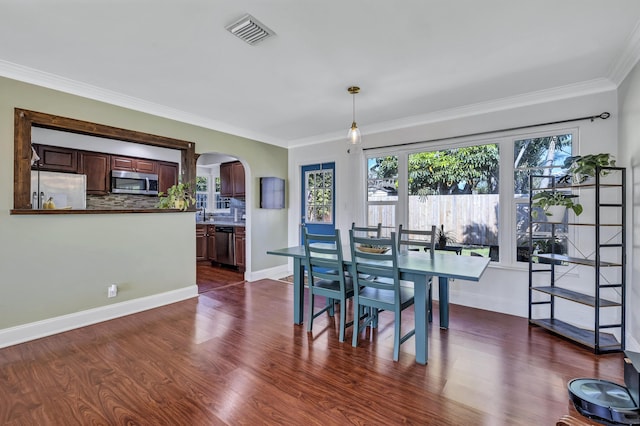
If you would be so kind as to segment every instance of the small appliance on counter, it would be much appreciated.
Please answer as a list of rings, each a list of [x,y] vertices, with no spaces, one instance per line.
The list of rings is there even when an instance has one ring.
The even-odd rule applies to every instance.
[[[605,425],[640,425],[640,408],[639,404],[640,378],[640,353],[625,351],[624,366],[624,374],[625,386],[608,381],[589,378],[580,378],[569,381],[568,386],[569,397],[578,412],[583,415]]]
[[[44,171],[31,171],[31,181],[32,209],[42,209],[46,208],[61,209],[86,209],[86,175],[80,174],[65,173]]]

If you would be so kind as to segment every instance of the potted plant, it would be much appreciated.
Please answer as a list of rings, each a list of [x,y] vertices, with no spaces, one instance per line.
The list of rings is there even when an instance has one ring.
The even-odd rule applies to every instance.
[[[452,243],[457,242],[452,232],[444,230],[444,226],[442,223],[441,227],[436,230],[437,247],[440,249],[444,249],[448,243]]]
[[[572,177],[572,181],[575,183],[584,183],[589,177],[595,177],[597,167],[611,167],[615,166],[615,161],[609,153],[602,153],[598,154],[591,154],[580,156],[576,156],[568,157],[565,161],[564,166],[568,168],[568,172]],[[601,170],[600,175],[604,176],[608,174],[608,170]]]
[[[542,191],[533,195],[532,200],[532,207],[540,207],[550,222],[561,222],[565,211],[568,207],[578,216],[582,213],[583,209],[582,205],[578,203],[574,203],[572,199],[576,197],[576,195],[559,191]],[[532,210],[532,217],[537,218],[538,210]]]
[[[166,194],[163,192],[159,192],[159,200],[156,207],[163,209],[176,209],[186,211],[191,205],[195,204],[195,199],[192,194],[192,191],[188,183],[178,183],[168,188]]]

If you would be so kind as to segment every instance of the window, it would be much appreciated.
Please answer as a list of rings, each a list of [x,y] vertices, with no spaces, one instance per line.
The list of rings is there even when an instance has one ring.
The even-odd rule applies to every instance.
[[[214,193],[215,199],[215,210],[230,210],[230,197],[223,197],[220,195],[221,187],[221,181],[220,177],[216,177],[215,180],[215,195]]]
[[[377,226],[378,223],[382,223],[384,235],[389,235],[391,229],[396,228],[396,215],[398,199],[398,156],[382,156],[367,158],[367,226]]]
[[[529,253],[529,175],[544,176],[533,181],[537,188],[543,188],[552,186],[551,176],[560,177],[565,175],[566,171],[563,166],[566,158],[572,156],[573,138],[573,133],[561,133],[532,138],[514,140],[514,195],[516,218],[516,250],[518,262],[529,262],[529,256],[538,253],[548,253],[552,251],[558,254],[567,254],[567,226],[556,226],[556,241],[551,241],[551,225],[535,224],[532,230],[534,239],[533,244],[533,253]],[[539,212],[538,218],[546,218],[543,213]],[[543,177],[549,175],[549,179]]]
[[[196,176],[196,209],[208,208],[208,186],[209,178],[206,176]]]
[[[499,172],[500,160],[498,143],[430,151],[411,153],[408,158],[408,229],[429,229],[433,224],[445,232],[453,244],[463,247],[462,255],[474,252],[498,261],[499,209]]]
[[[456,140],[436,146],[427,144],[396,148],[392,156],[386,151],[369,151],[366,159],[367,175],[367,225],[371,226],[381,222],[388,232],[400,223],[411,229],[430,229],[433,224],[442,229],[456,242],[447,250],[460,252],[464,255],[478,254],[506,264],[518,264],[529,259],[528,229],[529,223],[529,174],[542,175],[535,185],[550,186],[551,176],[560,177],[565,175],[564,164],[566,158],[575,155],[577,129],[556,129],[550,131],[516,135],[506,134],[482,140]],[[551,250],[565,254],[573,250],[568,241],[566,227],[556,225],[556,240],[551,242],[550,225],[542,224],[536,227],[534,250],[541,252]]]
[[[306,186],[305,209],[305,223],[310,224],[329,224],[333,223],[333,188],[334,168],[329,169],[324,169],[312,170],[305,172]]]

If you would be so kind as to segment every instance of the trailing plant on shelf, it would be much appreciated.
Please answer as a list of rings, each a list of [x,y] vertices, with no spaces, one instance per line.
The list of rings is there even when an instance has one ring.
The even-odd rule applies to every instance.
[[[163,209],[176,209],[186,211],[190,206],[195,204],[195,199],[192,194],[191,185],[187,183],[178,183],[168,188],[166,194],[164,192],[160,192],[157,207]]]
[[[591,154],[568,157],[565,161],[564,165],[568,170],[568,174],[571,176],[574,183],[584,183],[589,177],[595,177],[597,167],[615,167],[615,161],[609,153],[600,153],[598,154]],[[601,177],[606,175],[610,172],[607,170],[601,170]]]
[[[572,199],[578,196],[575,195],[559,191],[542,191],[533,195],[532,200],[532,207],[538,207],[542,209],[546,216],[552,216],[552,213],[548,210],[553,206],[561,206],[570,209],[578,216],[583,212],[583,206]],[[538,210],[532,210],[532,217],[537,218]]]
[[[444,230],[444,225],[441,223],[441,227],[437,229],[436,233],[437,245],[439,249],[445,248],[447,244],[456,242],[453,232]]]

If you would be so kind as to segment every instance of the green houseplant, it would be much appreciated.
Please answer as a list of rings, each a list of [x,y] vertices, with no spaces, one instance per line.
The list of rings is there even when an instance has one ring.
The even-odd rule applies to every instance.
[[[591,177],[595,177],[597,167],[602,167],[615,166],[615,161],[609,153],[602,153],[598,154],[591,154],[580,156],[576,156],[568,157],[565,161],[564,166],[568,168],[568,172],[572,177],[572,181],[575,183],[582,183]],[[601,176],[604,176],[608,174],[608,170],[601,170]]]
[[[571,194],[559,191],[542,191],[535,194],[532,198],[532,206],[541,208],[544,212],[546,216],[555,216],[553,209],[554,206],[558,206],[563,207],[562,212],[557,214],[564,215],[564,209],[569,208],[578,216],[583,212],[583,206],[580,204],[571,200],[578,196]],[[537,210],[532,211],[532,216],[537,219]]]
[[[452,243],[457,242],[452,232],[443,230],[445,225],[441,224],[441,227],[437,229],[436,233],[437,245],[438,248],[443,249],[448,243]]]
[[[195,204],[195,199],[192,194],[191,186],[187,183],[178,183],[168,188],[166,194],[164,192],[160,192],[157,207],[163,209],[176,209],[186,211],[190,206]]]

